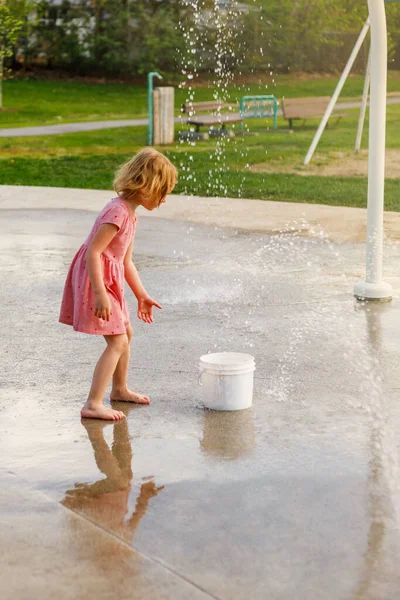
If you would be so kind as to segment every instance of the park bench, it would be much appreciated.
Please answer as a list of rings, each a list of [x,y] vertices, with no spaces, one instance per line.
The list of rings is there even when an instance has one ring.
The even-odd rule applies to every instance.
[[[180,111],[185,114],[190,114],[186,121],[187,125],[195,127],[195,132],[191,131],[187,132],[181,132],[181,137],[193,139],[208,139],[209,135],[218,136],[232,136],[235,134],[230,130],[226,129],[226,125],[240,123],[244,120],[240,113],[228,112],[222,114],[221,110],[231,108],[231,106],[221,101],[208,101],[204,102],[191,102],[183,104]],[[208,133],[200,133],[200,127],[208,127]],[[206,112],[209,114],[197,114]]]
[[[309,119],[319,118],[323,116],[330,100],[330,97],[313,97],[308,98],[286,98],[282,100],[282,109],[284,118],[289,121],[289,128],[293,130],[293,120],[303,120],[304,122]]]

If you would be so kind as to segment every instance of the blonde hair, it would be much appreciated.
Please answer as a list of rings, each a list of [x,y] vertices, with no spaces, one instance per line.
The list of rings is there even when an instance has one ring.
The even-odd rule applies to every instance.
[[[140,151],[118,169],[114,181],[114,189],[118,195],[129,201],[129,199],[136,195],[145,200],[153,198],[158,198],[160,202],[166,195],[172,191],[175,186],[177,179],[177,169],[163,154],[148,146]]]

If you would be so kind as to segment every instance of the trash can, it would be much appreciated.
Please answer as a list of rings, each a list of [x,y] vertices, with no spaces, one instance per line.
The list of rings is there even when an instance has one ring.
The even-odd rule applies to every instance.
[[[164,145],[173,143],[174,139],[174,87],[160,87],[153,90],[153,145]]]

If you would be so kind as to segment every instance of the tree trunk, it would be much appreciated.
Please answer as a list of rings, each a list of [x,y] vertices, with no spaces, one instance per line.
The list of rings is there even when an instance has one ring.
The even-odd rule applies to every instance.
[[[4,69],[3,67],[4,59],[3,48],[0,48],[0,111],[3,107],[2,96],[3,73]]]

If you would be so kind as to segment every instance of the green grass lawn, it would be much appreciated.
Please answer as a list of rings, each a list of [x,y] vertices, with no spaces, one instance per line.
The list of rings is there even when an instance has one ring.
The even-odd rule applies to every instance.
[[[175,193],[188,193],[196,195],[216,195],[223,185],[228,197],[237,197],[239,188],[242,196],[248,198],[365,207],[367,183],[364,178],[356,179],[348,177],[323,177],[280,174],[247,174],[244,180],[240,171],[229,170],[218,175],[219,181],[218,189],[214,191],[206,184],[210,165],[204,159],[201,165],[194,164],[193,171],[196,181],[179,180]],[[28,185],[98,189],[111,189],[114,172],[119,163],[132,155],[108,154],[99,156],[68,156],[54,159],[40,160],[25,158],[17,158],[12,161],[8,160],[1,168],[3,182],[12,185]],[[389,181],[386,187],[386,210],[400,210],[399,186],[397,182]],[[173,160],[178,158],[175,153],[165,153]]]
[[[4,82],[4,103],[5,111],[0,111],[0,127],[16,127],[55,124],[73,122],[131,118],[138,117],[147,117],[147,92],[144,86],[124,84],[96,84],[50,81],[10,80]]]
[[[287,123],[281,118],[278,131],[266,131],[266,121],[246,120],[249,135],[230,138],[223,142],[212,139],[191,144],[177,141],[170,146],[161,148],[178,167],[179,181],[175,192],[208,196],[226,196],[365,207],[367,195],[367,178],[363,177],[320,176],[316,170],[318,164],[329,164],[337,160],[337,153],[351,158],[354,146],[358,116],[358,110],[346,110],[346,116],[336,125],[325,131],[313,162],[314,176],[301,165],[318,125],[318,120],[307,122],[306,127],[296,124],[294,134],[287,133]],[[118,165],[147,143],[147,127],[132,127],[43,137],[19,138],[0,138],[0,184],[53,186],[100,189],[111,189],[114,171]],[[400,105],[388,106],[387,147],[400,150]],[[400,211],[400,187],[397,179],[387,179],[386,184],[386,209]],[[255,167],[264,163],[273,173],[256,172]],[[92,104],[92,112],[106,110],[106,101],[102,104]],[[321,86],[317,94],[327,94]],[[366,146],[366,129],[362,146]],[[287,89],[294,83],[287,80]],[[317,84],[326,85],[325,79]],[[304,87],[300,95],[306,95]],[[309,82],[303,84],[308,88]]]

